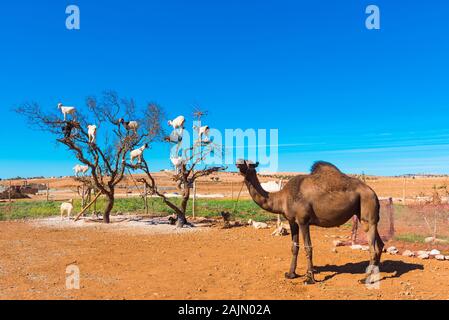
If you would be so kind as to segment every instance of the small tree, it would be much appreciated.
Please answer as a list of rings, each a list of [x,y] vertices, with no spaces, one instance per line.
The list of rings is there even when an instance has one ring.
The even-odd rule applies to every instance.
[[[107,202],[103,217],[105,224],[110,222],[110,214],[114,205],[116,187],[123,179],[126,167],[130,165],[127,161],[127,154],[132,150],[144,144],[149,144],[162,136],[163,132],[161,125],[162,112],[159,106],[153,103],[149,103],[143,108],[138,109],[133,99],[120,98],[114,91],[105,91],[100,99],[90,96],[86,98],[86,107],[77,109],[76,114],[69,120],[65,121],[61,120],[62,115],[44,111],[38,103],[25,103],[14,110],[25,117],[33,128],[51,133],[57,137],[57,142],[66,146],[76,157],[81,163],[89,167],[93,184],[100,193],[106,196]],[[87,129],[87,125],[96,125],[98,129],[97,140],[93,143],[89,142],[89,137]],[[138,121],[140,127],[135,130],[126,130],[119,119]]]
[[[223,154],[222,147],[209,140],[204,140],[202,135],[198,135],[198,140],[193,142],[191,146],[180,150],[181,154],[181,164],[172,175],[172,180],[175,181],[177,187],[181,192],[181,200],[180,205],[173,201],[158,189],[157,182],[152,175],[147,163],[144,159],[141,164],[136,166],[132,166],[133,169],[141,169],[147,177],[139,179],[139,181],[145,183],[149,192],[162,198],[163,202],[174,211],[177,217],[177,226],[181,228],[187,225],[191,226],[186,217],[187,206],[190,199],[191,191],[197,179],[207,176],[216,172],[226,170],[226,166],[212,166],[205,163],[210,156],[215,153]],[[176,148],[176,153],[178,153],[179,145]],[[169,141],[171,139],[165,139]]]

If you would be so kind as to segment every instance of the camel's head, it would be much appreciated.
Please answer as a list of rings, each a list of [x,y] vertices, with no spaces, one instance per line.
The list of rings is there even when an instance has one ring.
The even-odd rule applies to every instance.
[[[258,162],[255,163],[250,160],[245,160],[239,159],[238,161],[237,159],[236,165],[240,172],[243,176],[247,176],[248,174],[253,172],[254,174],[256,171],[256,169],[259,164]]]

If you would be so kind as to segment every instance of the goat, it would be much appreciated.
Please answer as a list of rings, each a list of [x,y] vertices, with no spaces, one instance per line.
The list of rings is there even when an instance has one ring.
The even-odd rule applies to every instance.
[[[64,135],[65,140],[66,139],[70,138],[72,134],[72,130],[79,127],[76,122],[72,121],[66,121],[65,125],[62,127],[62,131]]]
[[[266,223],[253,221],[251,218],[248,222],[248,225],[252,225],[255,229],[264,229],[268,228],[268,225]]]
[[[62,203],[60,208],[61,220],[63,220],[63,216],[65,212],[70,220],[71,213],[73,209],[73,199],[71,199],[67,202]]]
[[[139,159],[138,160],[139,165],[142,161],[142,159],[143,151],[148,148],[148,144],[146,144],[141,147],[130,152],[130,158],[132,164],[135,158]]]
[[[122,117],[120,120],[119,118],[119,123],[121,123],[127,131],[131,131],[131,130],[137,133],[137,130],[139,126],[139,123],[136,121],[125,121]]]
[[[84,174],[88,171],[89,167],[87,165],[83,166],[78,164],[79,165],[77,165],[72,169],[75,171],[75,175],[78,176],[80,172]]]
[[[88,133],[89,143],[94,144],[95,144],[96,139],[97,127],[96,125],[88,125]]]
[[[171,161],[174,166],[176,170],[176,174],[178,174],[179,173],[181,168],[184,163],[184,159],[181,157],[173,157],[172,156]]]
[[[203,140],[203,136],[208,137],[210,131],[210,127],[206,125],[207,126],[198,127],[196,126],[192,127],[196,130],[198,130],[199,140],[200,141],[205,142],[209,141],[207,139]]]
[[[183,116],[179,116],[173,120],[169,120],[168,123],[168,125],[173,127],[174,129],[175,130],[179,128],[184,129],[185,119],[185,117]]]
[[[61,103],[58,104],[58,109],[60,109],[64,116],[64,121],[66,121],[66,118],[68,114],[72,115],[73,117],[74,113],[75,115],[76,109],[75,107],[65,106]]]

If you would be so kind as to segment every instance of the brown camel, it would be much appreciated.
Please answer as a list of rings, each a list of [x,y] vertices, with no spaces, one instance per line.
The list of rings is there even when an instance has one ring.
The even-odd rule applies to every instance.
[[[382,250],[384,245],[377,231],[377,226],[379,219],[379,203],[376,193],[362,181],[348,176],[343,173],[335,166],[326,162],[317,162],[312,166],[310,175],[300,175],[290,179],[281,191],[270,193],[265,191],[261,186],[256,173],[257,163],[245,160],[238,160],[236,166],[244,177],[244,181],[253,200],[262,208],[270,212],[283,215],[290,224],[292,240],[292,259],[289,272],[285,273],[286,278],[291,279],[298,277],[296,273],[297,259],[299,248],[299,230],[302,236],[308,264],[305,284],[315,283],[312,259],[312,246],[309,228],[312,225],[329,228],[342,225],[355,215],[361,221],[368,238],[370,249],[370,266],[367,270],[367,279],[371,282],[371,276],[379,266]]]

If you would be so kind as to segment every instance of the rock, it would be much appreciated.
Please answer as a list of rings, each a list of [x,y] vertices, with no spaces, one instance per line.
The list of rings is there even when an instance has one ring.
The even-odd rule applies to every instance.
[[[449,260],[449,255],[447,256],[445,256],[445,260]]]
[[[333,240],[333,246],[335,247],[344,246],[344,243],[340,240]]]
[[[429,255],[434,256],[439,255],[442,253],[439,251],[440,250],[434,249],[430,251]]]
[[[362,251],[368,251],[369,250],[369,246],[367,245],[363,246],[361,248]]]
[[[429,254],[429,252],[427,251],[420,250],[418,251],[417,252],[418,257],[420,255]]]
[[[402,254],[402,256],[412,257],[415,256],[414,252],[413,252],[409,250],[405,250]]]
[[[426,253],[418,255],[418,258],[421,259],[429,259],[429,255]]]
[[[390,255],[394,255],[398,253],[399,251],[396,247],[392,246],[387,249],[387,253],[392,254]]]
[[[439,261],[444,260],[445,260],[445,256],[440,254],[436,255],[435,254],[435,259],[437,260],[441,260]]]
[[[357,244],[353,245],[351,245],[351,249],[354,250],[362,250],[362,246]]]

